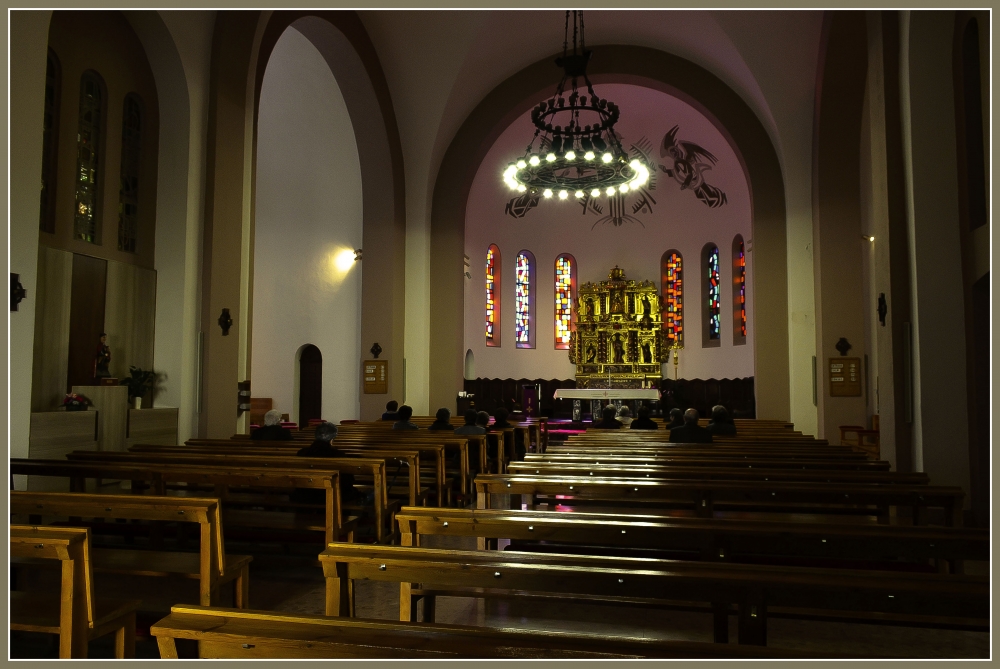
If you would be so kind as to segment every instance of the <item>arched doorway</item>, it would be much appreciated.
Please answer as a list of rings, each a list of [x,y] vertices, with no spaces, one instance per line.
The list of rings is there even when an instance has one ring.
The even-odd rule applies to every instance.
[[[299,409],[298,422],[300,427],[306,427],[310,419],[322,418],[322,354],[316,346],[309,344],[302,348],[299,359]]]

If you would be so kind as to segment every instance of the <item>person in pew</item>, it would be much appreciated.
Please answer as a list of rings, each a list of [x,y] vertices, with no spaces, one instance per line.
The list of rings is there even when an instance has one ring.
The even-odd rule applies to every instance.
[[[348,457],[347,454],[336,448],[333,443],[338,434],[338,427],[334,424],[327,422],[323,422],[316,427],[314,441],[308,446],[297,451],[296,456],[301,457]],[[341,497],[342,501],[355,500],[363,495],[354,488],[354,476],[348,472],[339,474]],[[300,503],[319,504],[325,504],[325,494],[323,490],[315,489],[296,489],[293,500]]]
[[[735,436],[737,432],[735,425],[724,406],[717,405],[712,408],[712,419],[708,424],[706,429],[714,435],[727,436]]]
[[[650,417],[650,409],[646,406],[642,406],[637,410],[638,417],[629,424],[629,429],[657,429],[657,425]]]
[[[670,442],[677,443],[713,443],[712,434],[705,428],[698,426],[699,413],[695,408],[690,408],[683,413],[684,425],[680,427],[676,427],[670,430]]]
[[[622,429],[622,423],[617,420],[616,417],[617,409],[612,405],[608,405],[603,410],[601,422],[592,425],[592,429]]]
[[[381,421],[394,421],[398,420],[397,414],[398,408],[398,401],[392,400],[386,403],[386,411],[382,414]]]
[[[460,427],[455,429],[455,435],[465,434],[470,435],[478,435],[485,434],[486,430],[485,426],[477,425],[477,418],[479,414],[474,410],[469,409],[465,412],[464,416],[465,424]],[[488,423],[489,417],[485,412],[481,412],[485,417],[485,422]]]
[[[674,428],[684,426],[684,421],[683,417],[684,413],[682,409],[674,407],[676,408],[671,409],[669,413],[670,421],[666,424],[666,429],[670,430]]]
[[[446,408],[440,408],[436,413],[436,419],[428,428],[429,430],[448,431],[456,430],[454,426],[450,424],[450,410]]]
[[[494,411],[494,416],[495,420],[492,429],[501,429],[515,427],[508,420],[509,413],[507,409],[501,406]]]
[[[392,428],[394,430],[416,430],[420,428],[417,425],[410,421],[413,411],[411,407],[407,405],[403,405],[399,407],[397,414],[397,419]]]
[[[630,408],[624,405],[618,409],[616,417],[617,420],[622,423],[623,429],[627,429],[633,421]]]
[[[270,440],[281,441],[290,440],[293,438],[290,430],[283,428],[281,424],[281,413],[277,410],[272,409],[265,413],[264,418],[264,426],[257,428],[251,432],[250,438],[253,440]]]
[[[480,411],[476,413],[476,426],[483,428],[483,432],[484,434],[489,431],[490,416],[488,412],[484,411]]]

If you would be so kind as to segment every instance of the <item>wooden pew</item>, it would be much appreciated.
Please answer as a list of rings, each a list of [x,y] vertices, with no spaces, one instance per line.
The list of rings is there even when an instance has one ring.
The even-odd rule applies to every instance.
[[[754,646],[727,645],[684,641],[667,641],[527,630],[498,629],[430,623],[339,618],[315,615],[186,606],[173,606],[169,615],[151,627],[151,634],[156,636],[162,659],[177,659],[176,639],[197,640],[199,658],[242,659],[328,659],[351,658],[381,659],[516,658],[579,658],[612,659],[639,658],[683,659],[690,658],[799,658],[816,654]]]
[[[572,506],[591,501],[609,501],[616,505],[681,506],[694,509],[698,516],[711,517],[717,504],[738,507],[749,505],[772,512],[778,511],[802,513],[863,513],[877,516],[881,524],[888,524],[891,507],[912,507],[915,524],[926,524],[927,507],[942,507],[945,511],[945,521],[948,526],[961,526],[964,492],[958,487],[928,486],[846,484],[813,482],[731,481],[640,478],[584,477],[530,475],[485,475],[477,477],[477,508],[490,508],[490,494],[521,495],[531,509],[540,495],[555,502],[560,495],[563,506]]]
[[[314,488],[326,491],[325,520],[323,524],[303,526],[292,522],[293,529],[313,529],[323,532],[327,543],[334,541],[344,532],[352,542],[357,519],[342,520],[339,489],[339,472],[317,470],[282,468],[243,468],[222,462],[186,462],[174,460],[151,462],[115,460],[111,457],[106,461],[98,458],[82,460],[44,460],[10,459],[11,474],[50,476],[70,479],[72,492],[85,492],[85,479],[118,479],[135,482],[147,482],[151,484],[153,494],[165,495],[167,482],[214,486],[219,497],[225,500],[230,486],[249,486],[284,489],[301,488]],[[274,524],[261,513],[240,515],[226,511],[227,524],[240,526],[249,523],[253,526],[274,529],[289,529],[288,523]],[[138,492],[138,486],[133,485],[133,492]]]
[[[89,530],[85,528],[57,528],[10,525],[10,555],[14,558],[59,561],[61,566],[61,582],[59,595],[31,592],[10,592],[10,630],[48,633],[59,635],[59,658],[86,658],[89,640],[115,632],[115,657],[121,659],[134,657],[135,637],[135,613],[140,600],[116,600],[97,596],[94,591],[91,567]]]
[[[524,462],[530,464],[539,462],[602,466],[609,464],[624,466],[687,466],[735,468],[741,467],[756,468],[769,468],[870,471],[890,471],[890,463],[886,461],[878,461],[851,459],[784,458],[777,456],[751,456],[733,457],[696,451],[680,451],[667,455],[618,455],[614,454],[586,455],[540,455],[528,454]]]
[[[411,597],[414,583],[450,588],[481,588],[486,597],[493,590],[620,598],[639,604],[640,600],[713,602],[728,619],[728,604],[739,608],[739,643],[766,645],[767,612],[770,607],[807,607],[814,610],[851,611],[899,615],[977,619],[986,626],[990,613],[989,581],[987,577],[719,563],[507,551],[460,551],[397,546],[367,546],[355,544],[331,544],[320,556],[327,584],[327,615],[347,615],[354,611],[354,580],[361,579],[400,583],[400,620],[410,620],[414,614]]]
[[[131,575],[167,577],[178,576],[199,580],[199,604],[209,606],[219,587],[231,582],[234,588],[234,603],[237,608],[246,608],[249,585],[249,566],[253,556],[226,555],[218,500],[186,497],[119,495],[94,495],[82,493],[39,493],[11,491],[9,501],[11,513],[43,516],[135,519],[142,520],[198,523],[200,543],[199,553],[168,551],[135,550],[126,548],[91,549],[92,568],[97,571]]]
[[[485,549],[492,540],[509,539],[520,543],[575,544],[585,549],[604,548],[650,549],[686,553],[685,559],[701,559],[713,561],[738,561],[743,558],[790,557],[824,560],[854,560],[891,567],[888,561],[901,560],[916,564],[938,563],[940,573],[947,573],[948,562],[952,566],[951,573],[959,573],[963,560],[988,560],[990,552],[989,532],[985,529],[871,525],[861,524],[792,523],[744,519],[702,518],[581,512],[569,514],[527,510],[461,509],[431,509],[420,507],[404,507],[397,514],[402,546],[420,546],[420,536],[477,537],[478,549]]]

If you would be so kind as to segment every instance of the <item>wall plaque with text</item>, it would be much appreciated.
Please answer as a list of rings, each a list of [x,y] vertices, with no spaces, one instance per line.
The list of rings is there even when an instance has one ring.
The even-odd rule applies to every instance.
[[[388,379],[387,360],[367,360],[363,362],[363,370],[364,394],[388,394]]]
[[[835,357],[828,360],[828,372],[830,396],[836,397],[862,396],[861,361],[858,357]]]

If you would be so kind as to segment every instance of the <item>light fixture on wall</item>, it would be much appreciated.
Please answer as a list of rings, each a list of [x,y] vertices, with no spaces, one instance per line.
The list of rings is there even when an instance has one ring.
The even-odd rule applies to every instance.
[[[622,196],[646,183],[649,178],[649,169],[639,160],[629,160],[614,129],[620,115],[619,107],[615,103],[599,97],[585,72],[592,52],[585,49],[583,11],[572,11],[572,51],[569,50],[571,12],[567,10],[563,55],[554,62],[566,71],[553,96],[532,109],[531,118],[536,130],[523,156],[506,167],[503,173],[504,182],[511,190],[563,200],[591,197],[596,198],[605,193],[609,197]],[[580,79],[586,86],[581,96],[578,84]],[[570,84],[570,94],[564,97],[568,80]]]
[[[862,234],[862,239],[863,239],[869,242],[873,242],[875,241],[875,237],[867,234]]]
[[[354,250],[354,261],[358,261],[362,260],[362,256],[363,252],[361,248]]]

